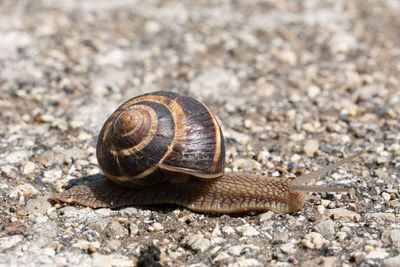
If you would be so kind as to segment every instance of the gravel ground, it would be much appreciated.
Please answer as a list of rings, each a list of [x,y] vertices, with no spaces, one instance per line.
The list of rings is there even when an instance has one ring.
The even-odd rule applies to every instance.
[[[25,1],[0,1],[0,107],[0,194],[1,198],[0,235],[0,265],[23,266],[43,265],[60,266],[178,266],[227,266],[335,266],[397,266],[400,261],[400,186],[400,2],[395,0],[321,1],[312,0],[298,1],[106,1],[53,0]],[[349,186],[356,190],[354,198],[345,193],[314,194],[321,199],[308,201],[302,210],[294,214],[256,213],[231,216],[202,214],[174,206],[130,207],[115,210],[56,205],[47,202],[47,196],[82,178],[90,179],[101,175],[95,155],[96,138],[104,120],[121,102],[136,95],[155,90],[167,90],[190,94],[205,102],[217,116],[223,128],[227,149],[227,170],[253,170],[274,176],[291,176],[320,167],[358,150],[366,151],[354,164],[342,167],[323,178],[317,184]]]

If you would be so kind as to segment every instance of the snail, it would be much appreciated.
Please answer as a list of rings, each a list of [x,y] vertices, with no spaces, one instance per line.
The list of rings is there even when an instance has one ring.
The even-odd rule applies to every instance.
[[[54,194],[49,198],[55,201],[81,205],[96,208],[104,207],[115,208],[132,205],[171,204],[182,206],[194,211],[212,213],[235,213],[270,210],[281,213],[290,213],[298,211],[306,204],[306,192],[352,191],[346,188],[304,185],[308,182],[356,158],[361,152],[355,154],[321,169],[296,178],[287,178],[267,177],[253,173],[224,172],[225,154],[224,139],[218,122],[207,106],[192,97],[171,92],[162,91],[137,96],[123,103],[105,122],[98,137],[96,153],[99,165],[107,178],[90,183],[76,186],[62,192]]]

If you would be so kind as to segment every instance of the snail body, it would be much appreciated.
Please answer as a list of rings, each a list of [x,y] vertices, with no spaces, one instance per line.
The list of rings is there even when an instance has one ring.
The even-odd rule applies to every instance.
[[[360,154],[360,152],[324,168],[297,178],[276,178],[266,177],[252,173],[224,173],[225,153],[223,134],[217,121],[209,109],[199,101],[189,96],[168,92],[155,92],[133,98],[122,104],[105,122],[98,138],[96,154],[101,169],[108,178],[83,185],[76,186],[51,196],[52,200],[97,208],[104,207],[115,208],[132,205],[171,204],[179,205],[195,211],[218,213],[235,213],[258,210],[271,210],[283,213],[291,213],[299,210],[304,206],[306,199],[306,192],[351,191],[347,189],[304,185],[304,183],[323,175],[341,165],[349,162]]]

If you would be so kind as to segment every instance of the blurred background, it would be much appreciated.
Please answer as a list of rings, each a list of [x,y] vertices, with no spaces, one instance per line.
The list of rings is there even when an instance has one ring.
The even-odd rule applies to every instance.
[[[398,144],[398,118],[400,114],[399,78],[400,66],[399,1],[254,1],[249,2],[235,1],[56,1],[45,0],[41,1],[1,1],[0,78],[2,132],[9,132],[14,125],[26,140],[16,144],[12,150],[29,150],[23,157],[31,156],[33,151],[54,145],[69,146],[78,141],[93,147],[98,132],[105,118],[122,102],[136,95],[157,90],[167,90],[189,94],[198,98],[210,106],[222,124],[229,147],[228,155],[234,158],[238,151],[252,157],[263,150],[301,152],[306,139],[318,139],[306,154],[311,157],[318,148],[326,152],[340,150],[354,136],[360,140],[354,147],[368,147],[367,140],[375,144],[376,140],[388,136]],[[64,144],[66,137],[81,136],[68,144]],[[379,132],[390,127],[395,128],[390,134]],[[51,143],[43,144],[51,136],[57,136]],[[389,149],[390,144],[382,142],[383,150]],[[8,157],[8,152],[2,154],[3,160]]]

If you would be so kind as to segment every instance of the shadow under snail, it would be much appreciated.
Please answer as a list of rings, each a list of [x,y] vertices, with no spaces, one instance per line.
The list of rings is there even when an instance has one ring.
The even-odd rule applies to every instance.
[[[104,123],[97,142],[97,159],[102,170],[109,179],[104,179],[87,184],[76,186],[51,196],[52,200],[96,208],[104,207],[115,208],[132,205],[171,204],[179,205],[194,211],[216,213],[234,213],[271,210],[282,213],[291,213],[299,210],[305,205],[306,197],[305,192],[326,192],[351,191],[345,188],[305,185],[305,183],[325,174],[341,165],[349,162],[358,156],[360,152],[321,169],[296,178],[287,178],[267,177],[252,173],[224,172],[225,154],[224,139],[219,124],[207,106],[192,97],[171,92],[155,92],[132,98],[121,105]]]

